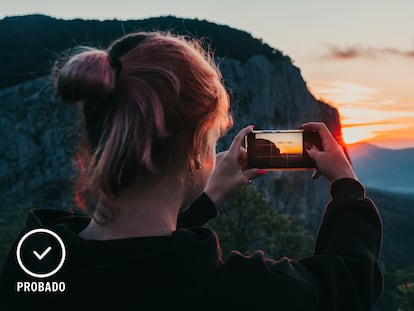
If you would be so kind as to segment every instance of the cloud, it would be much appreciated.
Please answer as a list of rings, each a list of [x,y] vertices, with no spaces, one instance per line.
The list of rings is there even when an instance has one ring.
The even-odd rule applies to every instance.
[[[313,84],[314,88],[313,90],[320,98],[336,104],[344,104],[357,103],[359,105],[366,102],[372,103],[373,102],[377,103],[384,100],[382,94],[380,94],[379,90],[356,83],[349,82],[335,81],[328,81],[330,82],[317,83]]]
[[[338,47],[332,45],[328,47],[328,53],[327,57],[337,59],[344,59],[344,60],[348,59],[361,58],[361,57],[366,58],[375,58],[376,54],[374,50],[370,48],[365,48],[360,46],[342,47]]]
[[[395,48],[385,47],[387,48],[377,48],[359,45],[356,45],[344,47],[339,47],[335,45],[328,45],[328,54],[323,55],[322,57],[325,58],[341,60],[346,60],[360,58],[376,59],[385,56],[394,56],[410,58],[414,58],[414,50],[402,50]]]

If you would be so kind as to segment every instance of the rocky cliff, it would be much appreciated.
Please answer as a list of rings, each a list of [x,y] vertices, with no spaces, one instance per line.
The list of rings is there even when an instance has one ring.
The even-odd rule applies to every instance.
[[[77,110],[60,102],[54,94],[51,82],[47,77],[26,82],[0,90],[0,178],[2,197],[18,205],[22,201],[29,203],[27,206],[35,207],[72,208],[72,184],[74,177],[71,162],[71,158],[82,127],[82,118]],[[271,59],[262,55],[255,55],[244,61],[228,58],[218,59],[226,83],[232,91],[232,108],[234,112],[235,128],[220,143],[220,148],[227,148],[234,134],[242,127],[248,124],[255,124],[256,128],[277,128],[281,129],[296,128],[302,123],[313,120],[325,122],[336,136],[340,137],[341,129],[337,110],[315,99],[308,90],[298,68],[292,65],[288,59]],[[300,171],[298,172],[273,172],[261,180],[253,183],[264,193],[279,211],[296,215],[299,222],[307,226],[311,231],[315,230],[320,218],[322,209],[328,200],[328,183],[322,180],[314,181],[310,179],[311,172]]]
[[[235,130],[224,141],[221,146],[229,144],[229,140],[239,128],[249,124],[254,124],[257,129],[296,129],[303,123],[310,121],[320,121],[325,122],[340,142],[341,138],[341,129],[338,112],[328,105],[315,99],[308,90],[299,69],[286,60],[270,60],[260,54],[249,58],[243,65],[240,61],[228,59],[221,62],[221,69],[226,81],[230,85],[233,95],[232,105],[235,115]],[[324,180],[314,181],[310,179],[311,173],[306,171],[281,171],[269,173],[265,178],[253,182],[259,190],[263,192],[276,208],[281,212],[295,215],[300,223],[314,231],[319,223],[321,211],[328,201],[328,183]]]

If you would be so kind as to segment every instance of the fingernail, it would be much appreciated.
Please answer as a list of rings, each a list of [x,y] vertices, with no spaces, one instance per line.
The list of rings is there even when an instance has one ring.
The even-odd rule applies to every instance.
[[[304,144],[306,149],[310,150],[311,149],[313,148],[313,145],[308,142],[305,142]]]
[[[256,173],[260,176],[265,175],[267,172],[267,170],[263,169],[260,169],[256,170]]]
[[[315,180],[319,178],[321,174],[319,170],[316,169],[313,174],[312,176],[312,180],[313,179]]]

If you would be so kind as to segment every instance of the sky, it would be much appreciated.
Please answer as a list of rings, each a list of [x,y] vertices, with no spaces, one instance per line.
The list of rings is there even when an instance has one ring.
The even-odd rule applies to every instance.
[[[77,0],[66,1],[60,0],[29,1],[25,0],[0,0],[0,17],[39,13],[66,19],[76,18],[99,19],[137,19],[160,16],[173,15],[179,17],[203,19],[246,31],[291,57],[295,66],[299,67],[310,91],[317,99],[322,99],[338,109],[340,113],[344,139],[348,143],[360,141],[367,141],[381,147],[395,149],[414,147],[414,0],[349,0],[345,1],[331,0],[257,0],[253,1],[233,0],[144,0],[119,0],[115,1]]]

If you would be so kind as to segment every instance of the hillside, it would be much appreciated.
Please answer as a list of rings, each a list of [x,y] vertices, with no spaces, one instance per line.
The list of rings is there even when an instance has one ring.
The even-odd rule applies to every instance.
[[[78,45],[97,46],[105,46],[111,41],[127,33],[135,31],[142,31],[161,30],[201,38],[209,45],[216,55],[245,61],[251,56],[260,54],[272,59],[290,59],[279,51],[264,43],[259,39],[252,37],[249,33],[206,21],[179,18],[171,16],[138,20],[129,20],[125,21],[115,20],[98,21],[94,20],[63,20],[41,15],[31,15],[27,16],[7,17],[0,21],[0,57],[2,64],[0,71],[0,89],[24,81],[42,77],[48,74],[53,63],[59,53]]]
[[[396,267],[400,268],[414,265],[414,227],[412,224],[414,217],[414,195],[408,195],[398,194],[371,189],[368,189],[367,193],[375,202],[379,209],[383,219],[384,235],[382,257],[385,262],[385,266],[388,271],[394,270]]]

